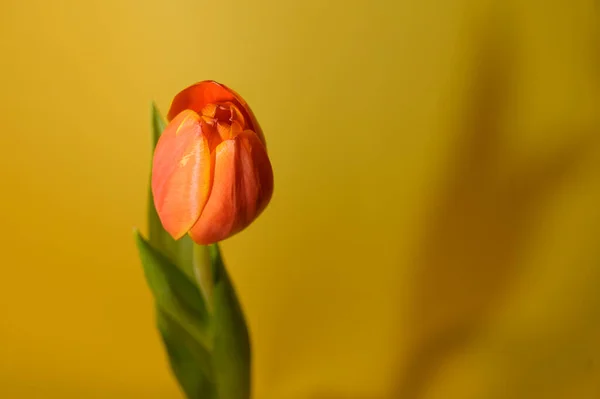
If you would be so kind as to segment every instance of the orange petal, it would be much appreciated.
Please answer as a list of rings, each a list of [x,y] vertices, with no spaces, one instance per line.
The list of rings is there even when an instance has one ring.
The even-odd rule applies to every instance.
[[[212,164],[208,138],[203,131],[197,113],[188,110],[179,114],[165,129],[158,142],[154,153],[152,171],[152,191],[156,210],[165,230],[175,239],[182,237],[194,224],[198,219],[207,201],[211,186]]]
[[[220,241],[231,235],[235,228],[236,221],[238,217],[238,211],[236,194],[236,179],[238,174],[236,165],[239,151],[239,144],[237,140],[225,140],[216,147],[213,183],[214,183],[208,200],[196,224],[191,228],[190,233],[191,238],[197,243],[202,245],[206,245]]]
[[[209,103],[203,107],[200,113],[200,115],[205,116],[210,118],[214,118],[217,110],[217,105],[213,103]]]
[[[171,120],[182,111],[186,109],[190,109],[200,114],[205,106],[212,103],[225,102],[231,101],[237,106],[243,114],[246,120],[247,128],[255,132],[260,140],[266,148],[266,141],[261,128],[253,112],[245,100],[236,92],[230,88],[217,82],[210,80],[206,80],[195,84],[185,89],[175,96],[173,100],[166,119]]]
[[[271,164],[265,147],[259,137],[252,131],[247,130],[239,135],[241,142],[241,154],[243,178],[244,182],[241,186],[246,187],[246,195],[247,201],[254,197],[254,205],[251,212],[249,207],[247,224],[251,223],[266,207],[270,201],[273,191],[273,173]],[[253,187],[256,187],[256,194],[249,190]]]
[[[206,105],[222,102],[232,101],[236,99],[235,95],[226,87],[214,81],[209,80],[200,82],[189,87],[177,94],[173,100],[169,111],[167,115],[169,121],[184,110],[189,109],[194,111],[200,114]]]
[[[233,94],[239,105],[246,120],[247,128],[255,132],[257,136],[266,148],[266,140],[257,119],[252,110],[246,101],[235,91],[227,86],[223,85],[225,88]]]
[[[222,140],[227,140],[231,138],[231,133],[232,129],[231,125],[225,123],[217,122],[216,127],[217,125],[217,131]]]
[[[242,132],[243,130],[240,124],[236,120],[230,125],[225,123],[217,122],[217,131],[222,140],[228,140],[233,138]]]
[[[258,122],[253,112],[249,106],[245,102],[243,105],[243,109],[248,119],[247,124],[247,128],[256,133],[257,137],[262,143],[266,150],[266,140],[261,127]]]
[[[241,126],[245,127],[246,125],[245,117],[244,116],[237,105],[230,103],[231,123],[236,122]]]
[[[205,245],[226,239],[244,229],[259,215],[269,202],[273,189],[273,178],[271,165],[260,139],[251,131],[245,131],[230,140],[226,140],[217,147],[215,159],[215,170],[212,190],[208,201],[198,221],[190,230],[190,235],[195,242]]]

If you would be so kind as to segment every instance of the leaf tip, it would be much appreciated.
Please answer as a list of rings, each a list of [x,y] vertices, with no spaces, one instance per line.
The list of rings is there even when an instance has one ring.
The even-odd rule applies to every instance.
[[[146,239],[143,236],[138,227],[133,227],[132,231],[134,238],[135,241],[138,246],[139,247],[148,245],[148,243]]]

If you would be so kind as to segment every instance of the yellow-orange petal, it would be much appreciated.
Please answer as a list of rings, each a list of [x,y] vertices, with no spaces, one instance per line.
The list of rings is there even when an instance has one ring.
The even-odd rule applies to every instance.
[[[197,221],[207,201],[211,187],[212,168],[213,168],[209,145],[209,137],[203,132],[199,116],[194,111],[186,110],[175,117],[168,125],[158,141],[153,158],[151,186],[156,210],[165,230],[175,239],[182,237]]]
[[[210,103],[205,105],[202,109],[200,113],[200,115],[210,118],[214,118],[217,110],[217,105],[214,103]]]
[[[224,141],[217,146],[215,153],[213,184],[209,198],[199,218],[190,230],[190,236],[197,244],[206,245],[223,240],[233,233],[238,215],[236,184],[236,179],[238,175],[236,166],[239,153],[239,141],[233,139]]]
[[[272,196],[273,186],[273,177],[271,165],[265,149],[260,140],[253,131],[244,131],[232,139],[222,142],[217,148],[215,158],[215,169],[212,189],[208,201],[197,222],[190,230],[190,235],[195,242],[205,245],[223,240],[239,232],[248,226],[264,209]]]

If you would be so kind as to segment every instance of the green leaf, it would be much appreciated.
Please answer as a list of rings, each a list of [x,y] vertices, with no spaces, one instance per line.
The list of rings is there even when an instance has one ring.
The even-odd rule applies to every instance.
[[[165,312],[157,307],[156,313],[157,321],[157,326],[167,352],[171,368],[187,398],[192,399],[217,399],[216,388],[213,378],[212,369],[210,365],[210,355],[203,346],[196,341],[188,332],[180,327],[178,323]],[[208,370],[204,371],[199,371],[199,366],[208,366]]]
[[[149,235],[150,241],[155,245],[160,244],[158,247],[160,251],[164,250],[162,243],[162,239],[166,232],[164,230],[156,212],[151,187],[151,181],[149,187],[149,200],[148,213]],[[159,138],[163,131],[166,125],[155,103],[152,103],[152,153],[153,153]]]
[[[148,216],[149,236],[149,240],[153,247],[158,250],[166,256],[186,274],[190,280],[194,280],[194,268],[192,260],[192,251],[193,243],[189,236],[185,236],[178,240],[174,240],[163,228],[157,213],[155,207],[150,184],[149,194]],[[166,122],[160,113],[155,103],[152,103],[152,148],[154,149],[159,138],[166,126]]]
[[[251,346],[248,331],[243,312],[228,274],[223,263],[218,244],[214,244],[209,247],[213,271],[214,286],[213,291],[213,304],[214,310],[212,323],[214,328],[213,361],[219,397],[225,399],[249,399],[251,390]]]
[[[215,389],[213,360],[211,352],[213,343],[209,316],[201,292],[171,261],[155,249],[136,231],[135,237],[140,257],[144,270],[146,279],[156,302],[157,325],[166,348],[172,369],[187,397],[191,399],[208,399],[217,398]]]
[[[208,312],[203,295],[198,286],[188,279],[186,275],[166,257],[154,248],[136,231],[135,237],[147,282],[156,301],[157,325],[167,351],[171,367],[188,399],[246,399],[250,398],[251,382],[250,367],[251,363],[250,340],[243,313],[234,289],[222,260],[218,244],[208,247],[212,269],[213,286],[212,301],[212,313]]]
[[[209,349],[211,345],[209,326],[209,317],[202,294],[196,285],[178,268],[167,258],[153,247],[136,231],[136,242],[147,282],[159,308],[165,312],[182,326],[191,335]]]
[[[152,140],[153,138],[152,146],[153,150],[155,148],[157,143],[160,136],[164,130],[167,124],[165,120],[162,116],[155,102],[152,102]]]

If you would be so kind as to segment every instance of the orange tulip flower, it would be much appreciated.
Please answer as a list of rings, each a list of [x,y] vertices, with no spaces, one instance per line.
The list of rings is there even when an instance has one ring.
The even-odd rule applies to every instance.
[[[160,138],[155,149],[152,168],[152,191],[157,212],[164,228],[176,240],[188,233],[196,243],[206,245],[223,240],[241,231],[260,215],[271,199],[273,188],[273,175],[262,130],[248,105],[237,93],[223,85],[213,81],[204,81],[189,87],[178,94],[174,99],[168,114],[169,123]]]

